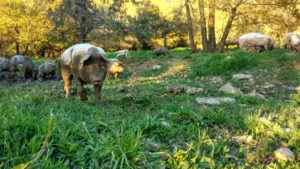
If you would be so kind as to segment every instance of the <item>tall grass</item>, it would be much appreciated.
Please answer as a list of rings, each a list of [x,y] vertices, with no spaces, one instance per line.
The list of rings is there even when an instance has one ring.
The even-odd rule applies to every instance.
[[[253,67],[257,65],[259,61],[259,57],[254,54],[239,51],[231,55],[222,54],[220,53],[212,54],[212,56],[206,57],[201,58],[201,55],[199,59],[197,59],[197,63],[192,66],[192,73],[194,76],[219,75],[228,75],[238,71],[246,70]],[[231,56],[230,60],[229,58],[228,60],[227,56]]]

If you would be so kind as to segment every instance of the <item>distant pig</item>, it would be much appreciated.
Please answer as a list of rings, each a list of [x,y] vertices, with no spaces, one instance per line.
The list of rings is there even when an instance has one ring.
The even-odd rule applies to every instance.
[[[125,71],[123,70],[125,69],[121,66],[124,64],[116,59],[110,59],[110,65],[111,65],[108,72],[108,79],[109,79],[111,74],[115,74],[114,75],[116,81],[118,78],[118,73]]]
[[[50,62],[46,62],[42,64],[39,67],[39,77],[42,78],[46,78],[51,79],[55,77],[56,73],[56,68],[54,64]]]
[[[157,56],[162,55],[166,56],[168,52],[168,49],[165,47],[159,47],[155,49],[152,51],[153,56],[154,55]]]
[[[125,50],[121,50],[114,52],[117,58],[120,56],[126,56],[126,58],[129,58],[130,57],[129,50],[127,49],[123,49]]]
[[[35,80],[37,79],[38,75],[38,65],[31,60],[25,56],[21,55],[14,55],[10,60],[10,72],[12,77],[14,78],[15,76],[15,72],[17,71],[21,71],[22,73],[22,77],[24,80],[28,77],[30,77]]]
[[[256,53],[268,50],[272,50],[274,47],[274,41],[272,41],[270,37],[266,35],[258,33],[247,33],[249,34],[245,34],[240,37],[239,38],[239,42],[241,49],[245,51],[252,52]]]
[[[9,64],[10,66],[9,62],[9,59],[5,58],[0,58],[0,73],[5,72],[9,72],[9,67],[10,69]]]
[[[66,98],[70,98],[71,80],[72,75],[77,87],[77,94],[80,100],[84,101],[88,100],[84,86],[85,84],[90,83],[94,84],[95,94],[95,100],[96,104],[100,103],[101,97],[101,91],[102,87],[107,71],[109,64],[109,60],[106,56],[105,52],[102,48],[89,44],[77,44],[70,47],[64,51],[59,61],[60,64],[62,77],[64,81],[64,89],[66,93]]]
[[[285,36],[284,43],[284,47],[288,47],[289,50],[292,51],[300,52],[300,36],[298,34],[294,33],[289,33]]]
[[[225,41],[226,50],[227,48],[228,50],[228,46],[231,45],[237,45],[238,48],[239,46],[239,44],[238,39],[234,39],[236,38],[233,39],[229,39]]]

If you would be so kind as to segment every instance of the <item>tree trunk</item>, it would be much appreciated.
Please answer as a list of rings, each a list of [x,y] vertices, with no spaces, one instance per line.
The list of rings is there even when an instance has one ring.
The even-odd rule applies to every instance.
[[[165,34],[163,35],[164,41],[164,47],[167,47],[167,35]]]
[[[237,8],[239,6],[235,6],[235,7],[231,9],[231,13],[230,17],[227,22],[227,24],[225,28],[224,32],[220,41],[218,44],[218,48],[221,53],[222,51],[223,53],[224,49],[225,42],[227,38],[231,28],[232,24],[233,21],[236,14]]]
[[[22,54],[22,55],[26,55],[29,49],[29,44],[27,44],[25,48],[25,50]]]
[[[187,20],[189,35],[189,39],[192,52],[196,52],[197,50],[196,46],[194,42],[193,31],[192,21],[189,7],[189,0],[186,0],[185,6],[186,8]]]
[[[215,52],[216,48],[215,30],[215,5],[214,0],[209,0],[209,19],[208,23],[209,37],[209,44],[208,48],[209,52]]]
[[[205,14],[204,9],[204,4],[203,0],[198,0],[198,5],[200,14],[200,18],[201,34],[202,37],[200,38],[202,39],[203,51],[206,52],[208,51],[208,42],[207,37],[206,22]]]
[[[17,39],[19,38],[17,36],[16,41],[16,54],[19,55],[20,55],[20,48],[19,43]],[[17,35],[18,36],[19,36],[19,32],[20,34],[18,27],[18,25],[15,26],[15,31]]]
[[[20,49],[19,44],[16,40],[16,55],[20,55]]]
[[[80,23],[80,32],[79,39],[79,43],[84,43],[86,40],[86,35],[84,25],[84,23]]]

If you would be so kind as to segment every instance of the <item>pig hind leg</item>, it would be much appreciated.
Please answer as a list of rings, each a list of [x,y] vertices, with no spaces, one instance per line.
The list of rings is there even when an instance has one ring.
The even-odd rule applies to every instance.
[[[63,70],[63,68],[61,74],[64,81],[64,88],[66,95],[65,97],[68,99],[70,97],[71,83],[71,74],[69,70]]]

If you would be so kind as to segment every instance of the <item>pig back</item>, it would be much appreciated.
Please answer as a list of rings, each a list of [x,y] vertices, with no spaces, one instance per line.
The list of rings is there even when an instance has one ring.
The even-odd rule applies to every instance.
[[[8,71],[9,69],[9,60],[6,58],[0,58],[0,71]]]
[[[91,48],[93,48],[98,49],[93,51],[99,52],[104,59],[107,59],[106,55],[103,49],[90,44],[77,44],[70,47],[64,51],[60,59],[60,64],[62,65],[69,66],[72,64],[80,64],[80,62],[84,62],[88,58],[87,54],[89,53]]]

